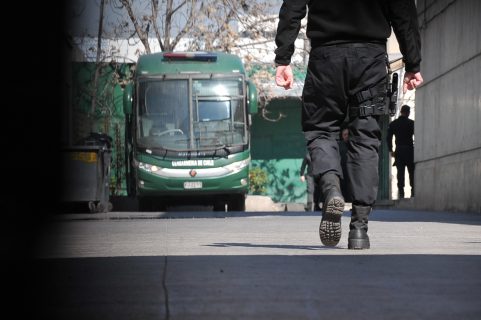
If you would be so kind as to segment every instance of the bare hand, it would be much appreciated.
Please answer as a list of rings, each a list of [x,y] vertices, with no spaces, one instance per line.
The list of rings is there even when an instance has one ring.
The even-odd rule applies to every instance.
[[[292,88],[293,84],[293,73],[291,68],[288,64],[287,66],[278,66],[276,69],[276,75],[275,80],[277,85],[283,87],[287,90]]]
[[[414,73],[410,72],[406,72],[404,76],[403,87],[403,93],[407,93],[407,90],[412,90],[416,88],[422,84],[423,80],[422,76],[420,72]]]
[[[304,184],[305,180],[305,176],[300,176],[301,183],[302,181]]]

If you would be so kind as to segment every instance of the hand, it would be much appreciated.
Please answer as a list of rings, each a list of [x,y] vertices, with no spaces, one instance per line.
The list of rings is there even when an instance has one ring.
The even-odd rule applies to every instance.
[[[412,90],[416,88],[422,84],[423,80],[422,76],[420,72],[414,73],[410,72],[406,72],[404,76],[403,85],[403,93],[407,93],[407,90]]]
[[[305,180],[305,176],[300,176],[301,183],[302,181],[304,184]]]
[[[283,87],[287,90],[292,88],[293,84],[293,74],[290,65],[284,66],[281,65],[276,68],[276,75],[275,80],[277,85]]]

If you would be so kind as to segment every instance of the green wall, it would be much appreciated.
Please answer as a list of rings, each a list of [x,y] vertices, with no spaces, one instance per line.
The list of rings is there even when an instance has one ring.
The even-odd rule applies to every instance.
[[[279,121],[270,121],[265,119],[262,115],[261,110],[258,115],[253,116],[252,135],[252,165],[260,167],[268,173],[268,184],[266,194],[276,202],[290,203],[294,202],[299,203],[305,203],[306,199],[306,184],[299,181],[300,167],[306,150],[305,146],[304,137],[301,130],[301,100],[298,98],[287,98],[283,99],[274,99],[266,106],[269,113],[266,117],[269,119],[277,119],[280,113],[284,115]]]
[[[287,203],[306,203],[306,184],[299,181],[300,168],[306,148],[301,126],[301,100],[298,98],[272,99],[266,109],[270,111],[267,117],[277,119],[280,113],[286,116],[275,122],[267,120],[259,113],[253,117],[252,136],[252,165],[260,167],[268,173],[268,184],[266,194],[276,202]],[[386,139],[389,116],[381,116],[379,123],[382,133],[382,140],[379,157],[379,183],[378,200],[389,199],[389,153],[387,149]]]

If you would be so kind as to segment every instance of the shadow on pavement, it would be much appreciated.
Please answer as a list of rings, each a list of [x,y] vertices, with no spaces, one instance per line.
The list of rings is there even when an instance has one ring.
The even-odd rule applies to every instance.
[[[33,315],[38,319],[40,314],[49,319],[144,319],[361,319],[437,319],[481,319],[481,306],[479,299],[481,292],[481,256],[425,255],[365,255],[361,253],[357,255],[254,256],[188,256],[87,258],[35,260],[29,267],[29,275],[35,278],[36,286],[29,296],[24,296]]]

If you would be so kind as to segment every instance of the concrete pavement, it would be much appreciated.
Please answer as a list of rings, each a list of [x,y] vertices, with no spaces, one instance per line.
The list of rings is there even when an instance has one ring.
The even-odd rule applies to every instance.
[[[479,214],[390,210],[376,210],[372,213],[369,228],[372,249],[363,251],[347,251],[348,211],[342,216],[343,232],[340,244],[334,248],[322,247],[318,236],[319,217],[316,213],[296,212],[244,212],[234,213],[182,212],[160,213],[114,212],[102,215],[63,215],[54,219],[51,229],[46,229],[37,251],[36,270],[43,270],[46,312],[55,318],[84,319],[353,319],[481,319],[481,218]]]

